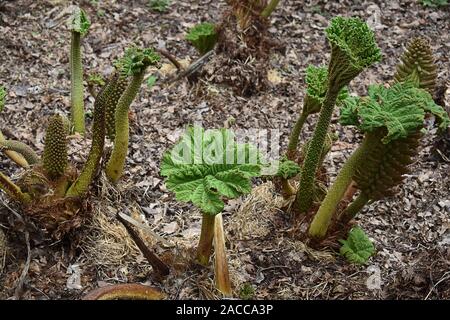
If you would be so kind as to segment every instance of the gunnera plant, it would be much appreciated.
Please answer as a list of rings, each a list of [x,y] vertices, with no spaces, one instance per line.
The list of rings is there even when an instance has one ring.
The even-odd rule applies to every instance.
[[[68,161],[67,138],[69,131],[67,118],[57,114],[50,117],[45,139],[43,155],[39,157],[35,151],[20,141],[8,140],[1,136],[0,145],[3,151],[17,153],[13,156],[20,156],[25,163],[23,167],[27,168],[16,183],[0,171],[0,188],[14,200],[19,202],[26,213],[54,238],[58,239],[73,229],[81,225],[86,212],[84,208],[85,198],[91,185],[100,169],[100,163],[103,153],[106,131],[106,112],[113,110],[115,115],[114,119],[107,119],[115,124],[115,137],[128,137],[128,108],[134,98],[141,83],[145,67],[158,58],[151,49],[140,49],[133,46],[116,65],[116,70],[109,78],[96,96],[94,105],[91,147],[85,164],[78,175],[74,166]],[[122,147],[126,156],[127,142]],[[152,58],[151,62],[145,60]],[[16,159],[8,154],[11,159]]]
[[[205,130],[200,127],[189,127],[185,134],[173,148],[164,154],[161,166],[161,175],[166,177],[166,185],[169,190],[174,192],[178,201],[190,202],[200,209],[202,213],[202,221],[201,232],[197,250],[197,262],[202,265],[208,265],[211,254],[215,227],[216,215],[222,212],[224,208],[224,199],[234,199],[251,191],[251,178],[261,175],[260,157],[251,145],[236,143],[233,133],[229,129]]]
[[[343,89],[362,69],[379,60],[381,55],[374,41],[374,35],[362,21],[356,18],[338,18],[333,19],[327,33],[332,49],[332,53],[327,72],[319,71],[314,79],[323,85],[312,85],[313,81],[307,81],[309,91],[305,98],[304,112],[308,114],[310,110],[320,110],[320,116],[312,139],[304,144],[300,156],[296,159],[301,165],[300,174],[295,176],[286,174],[284,183],[289,184],[288,178],[299,178],[300,182],[296,195],[296,212],[307,212],[312,218],[307,235],[311,239],[322,241],[325,237],[330,236],[334,239],[340,239],[349,229],[351,220],[360,212],[363,207],[394,193],[399,185],[418,151],[420,137],[424,134],[425,118],[433,116],[441,131],[448,130],[450,121],[446,112],[434,102],[431,94],[435,86],[436,70],[428,43],[424,40],[414,39],[403,54],[395,76],[395,82],[392,86],[380,85],[370,85],[367,97],[349,96]],[[323,169],[322,162],[333,141],[327,138],[328,125],[335,105],[340,100],[340,124],[355,126],[364,136],[361,143],[343,165],[333,183],[327,190],[319,177]],[[295,155],[299,131],[295,130],[291,135],[292,146],[290,155]],[[317,103],[310,103],[313,98]]]
[[[120,71],[122,77],[130,77],[129,82],[117,102],[114,113],[114,146],[106,167],[106,173],[109,179],[113,182],[117,182],[122,175],[128,148],[129,132],[128,110],[132,102],[138,93],[144,78],[145,72],[148,66],[157,64],[161,58],[152,48],[144,49],[133,47],[126,51],[124,57],[117,62],[116,66]],[[125,83],[118,79],[116,88],[121,89],[125,87]]]
[[[336,101],[342,89],[363,70],[375,62],[380,61],[381,57],[380,49],[376,46],[374,33],[370,30],[366,23],[358,18],[349,18],[337,17],[332,19],[330,26],[326,30],[327,37],[331,45],[331,56],[328,67],[328,73],[327,90],[322,104],[318,122],[316,127],[302,167],[300,183],[296,199],[296,208],[300,213],[308,211],[312,204],[314,197],[314,182],[319,163],[320,157],[327,133]]]
[[[218,36],[213,23],[204,22],[195,26],[191,28],[186,36],[186,40],[188,41],[196,48],[200,55],[203,55],[212,50],[216,44]]]
[[[87,32],[90,26],[90,22],[85,12],[77,6],[75,5],[69,22],[69,26],[71,31],[70,65],[71,79],[71,105],[72,119],[74,131],[84,135],[85,129],[85,116],[84,103],[83,80],[83,73],[81,51],[81,39]]]

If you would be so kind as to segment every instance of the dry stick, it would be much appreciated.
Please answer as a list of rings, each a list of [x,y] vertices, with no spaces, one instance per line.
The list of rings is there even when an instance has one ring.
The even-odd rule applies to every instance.
[[[178,71],[182,71],[182,69],[183,69],[181,65],[175,57],[166,50],[164,49],[156,49],[156,51],[160,53],[170,61],[178,70]]]
[[[220,213],[215,216],[214,235],[215,264],[215,271],[216,285],[217,289],[223,293],[227,297],[231,297],[232,295],[231,283],[229,275],[227,258],[226,255],[225,239],[224,235],[222,214]]]
[[[141,229],[145,231],[151,236],[155,238],[165,245],[167,247],[173,247],[174,245],[170,243],[165,239],[157,234],[148,226],[138,221],[127,215],[120,212],[118,214],[120,217],[136,227]]]
[[[122,223],[128,232],[131,237],[150,264],[157,273],[162,276],[167,276],[170,272],[169,268],[156,254],[151,251],[140,237],[139,235],[128,222],[119,215],[117,215],[117,219]]]

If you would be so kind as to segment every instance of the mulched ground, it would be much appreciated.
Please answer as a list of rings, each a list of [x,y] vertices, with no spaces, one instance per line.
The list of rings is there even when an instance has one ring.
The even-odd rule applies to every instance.
[[[200,96],[186,80],[167,86],[160,83],[149,89],[144,86],[132,107],[131,141],[126,176],[116,189],[101,181],[94,190],[93,204],[98,223],[79,232],[84,240],[73,246],[63,243],[31,242],[31,262],[22,297],[29,299],[77,298],[90,289],[109,283],[141,281],[159,287],[172,298],[210,298],[219,296],[213,289],[212,270],[194,268],[184,261],[196,243],[201,214],[189,205],[179,204],[165,188],[158,168],[163,151],[172,145],[187,124],[201,121],[204,127],[217,129],[234,118],[233,128],[275,128],[281,131],[283,146],[303,101],[304,73],[307,64],[325,64],[330,52],[323,32],[331,17],[341,14],[359,16],[367,20],[376,31],[377,41],[383,52],[383,61],[361,74],[351,85],[352,92],[364,94],[368,84],[389,82],[404,46],[412,36],[421,35],[430,38],[439,69],[439,80],[449,78],[450,26],[450,8],[432,9],[423,7],[415,1],[307,1],[285,0],[284,5],[273,14],[269,33],[284,44],[286,54],[274,53],[268,62],[276,80],[268,89],[249,98],[242,98],[225,89],[210,85]],[[252,198],[229,202],[224,214],[235,296],[246,290],[255,299],[413,299],[450,299],[450,163],[437,162],[429,156],[433,138],[433,131],[423,141],[423,147],[397,196],[370,205],[356,220],[374,242],[377,252],[367,266],[357,267],[349,264],[336,254],[312,251],[290,235],[287,229],[275,227],[284,214],[269,204],[277,201],[269,184],[261,184]],[[0,83],[8,87],[9,95],[5,109],[1,114],[1,129],[6,135],[23,141],[41,151],[48,117],[56,110],[69,114],[69,35],[65,23],[64,9],[71,3],[63,0],[33,1],[3,1],[0,5]],[[174,1],[165,14],[150,11],[146,1],[79,1],[94,23],[83,42],[85,73],[98,72],[104,74],[111,72],[111,63],[133,41],[150,46],[163,46],[180,60],[192,61],[198,57],[194,49],[184,40],[185,31],[199,21],[218,21],[225,7],[224,1]],[[120,243],[122,230],[112,218],[116,210],[134,211],[170,244],[157,250],[178,267],[163,283],[152,277],[152,271],[133,245]],[[27,258],[23,233],[11,227],[13,218],[8,208],[17,209],[1,194],[0,227],[4,228],[11,245],[4,272],[0,277],[0,298],[13,298],[17,280]],[[360,138],[352,129],[339,127],[334,116],[333,126],[340,138],[325,161],[328,172],[333,177]],[[241,231],[238,225],[250,200],[253,220],[263,220],[264,232]],[[73,161],[81,167],[90,141],[73,139],[71,143]],[[0,164],[2,171],[16,176],[20,171],[2,156]],[[306,126],[303,138],[311,136],[315,117]],[[92,111],[93,97],[87,96],[87,109]],[[99,248],[110,251],[100,257]],[[106,228],[99,227],[102,220]],[[168,76],[161,71],[160,77]]]

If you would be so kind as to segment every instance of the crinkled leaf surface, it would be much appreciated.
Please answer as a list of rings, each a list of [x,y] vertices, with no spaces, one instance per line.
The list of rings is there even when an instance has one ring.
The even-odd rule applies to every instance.
[[[279,164],[278,169],[276,176],[283,177],[281,178],[287,179],[295,177],[300,172],[300,168],[296,162],[289,160],[285,159],[282,159]]]
[[[252,155],[256,150],[247,144],[235,143],[234,136],[231,131],[223,129],[219,130],[204,130],[198,127],[190,127],[183,138],[169,151],[164,155],[161,167],[161,175],[166,177],[166,185],[169,190],[175,192],[177,201],[191,202],[204,212],[210,214],[217,214],[223,210],[224,204],[221,197],[236,198],[251,191],[251,178],[259,175],[261,170],[260,155],[256,154],[256,162],[250,162]],[[242,161],[237,161],[241,158],[238,155],[242,155]]]
[[[86,14],[83,10],[78,7],[74,7],[72,17],[71,16],[70,28],[72,31],[82,34],[80,35],[85,35],[87,32],[90,26],[90,22]]]
[[[359,227],[353,227],[349,233],[347,240],[340,240],[342,247],[340,248],[340,252],[349,262],[359,264],[365,264],[371,256],[375,253],[375,249],[372,243],[363,230]]]
[[[406,137],[423,126],[425,116],[427,112],[434,114],[440,122],[440,128],[446,128],[449,123],[448,116],[442,108],[435,104],[430,94],[424,90],[417,88],[411,83],[406,82],[404,83],[398,83],[389,88],[379,85],[374,85],[369,87],[369,97],[362,99],[357,98],[347,99],[341,110],[341,123],[348,125],[356,125],[364,132],[370,132],[383,127],[387,128],[387,135],[382,139],[383,143],[388,143],[393,140]]]

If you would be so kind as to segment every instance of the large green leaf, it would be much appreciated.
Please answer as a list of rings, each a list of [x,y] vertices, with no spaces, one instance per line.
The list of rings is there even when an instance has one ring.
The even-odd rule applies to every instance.
[[[423,126],[426,113],[431,113],[435,115],[440,123],[440,128],[446,128],[449,123],[448,117],[444,110],[439,106],[435,104],[430,94],[424,90],[415,87],[413,83],[408,82],[404,83],[398,83],[389,88],[379,85],[373,85],[369,87],[369,97],[361,99],[357,98],[347,99],[344,103],[341,113],[341,123],[348,125],[355,125],[364,132],[372,132],[379,128],[386,127],[387,133],[383,139],[383,143],[388,143],[393,140],[405,138],[416,131]]]
[[[375,249],[371,241],[360,227],[355,227],[349,232],[347,240],[340,240],[342,247],[340,248],[340,252],[349,262],[359,264],[365,264],[371,256],[375,253]]]
[[[251,191],[251,178],[260,175],[261,167],[261,158],[256,149],[247,144],[235,143],[234,136],[231,131],[223,129],[206,131],[198,127],[190,127],[176,145],[163,156],[161,167],[161,175],[167,177],[166,182],[167,188],[175,193],[178,201],[191,202],[204,212],[210,214],[216,214],[223,210],[224,204],[221,197],[236,198]],[[250,162],[253,155],[256,161]],[[241,157],[242,163],[238,161]]]

